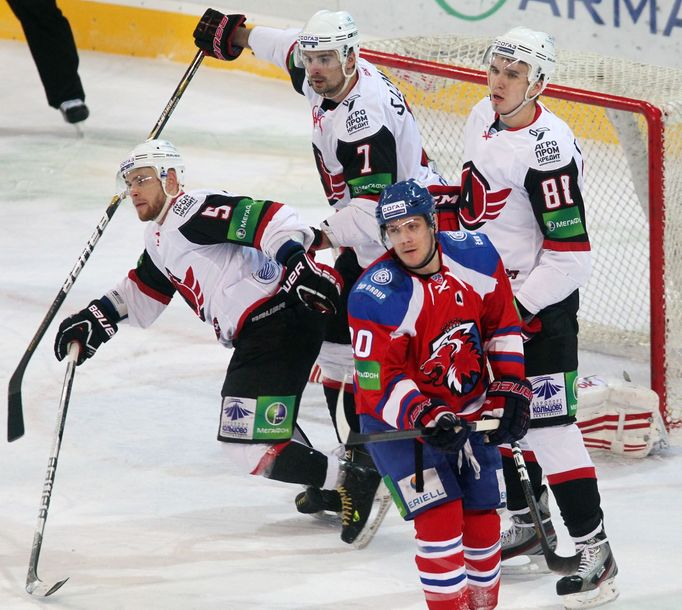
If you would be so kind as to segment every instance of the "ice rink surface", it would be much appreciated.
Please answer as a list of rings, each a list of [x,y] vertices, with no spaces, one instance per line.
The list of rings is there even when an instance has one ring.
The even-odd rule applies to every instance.
[[[142,249],[143,226],[127,203],[122,204],[28,366],[23,385],[27,435],[10,445],[4,440],[5,398],[0,413],[3,429],[0,445],[0,609],[11,610],[45,608],[83,610],[145,609],[212,610],[336,609],[413,610],[425,607],[416,572],[412,529],[393,508],[371,546],[359,552],[342,544],[334,527],[296,513],[292,502],[298,488],[232,473],[216,437],[221,383],[230,353],[215,343],[212,329],[196,320],[183,303],[173,303],[157,323],[146,331],[125,327],[84,366],[77,369],[39,568],[40,578],[49,583],[70,576],[65,586],[46,601],[25,594],[24,583],[65,369],[53,356],[52,343],[58,320],[100,296],[134,265]],[[0,288],[1,382],[4,387],[114,194],[114,172],[132,147],[146,138],[186,68],[183,64],[81,52],[81,72],[91,113],[80,133],[47,104],[32,60],[24,44],[0,41],[3,83],[0,93],[0,258],[3,267]],[[286,83],[201,67],[163,133],[185,156],[187,188],[217,187],[257,198],[277,199],[295,205],[308,222],[316,224],[329,213],[310,152],[308,106]],[[676,434],[671,449],[642,460],[595,455],[609,534],[619,567],[620,599],[607,607],[616,610],[673,610],[681,607],[682,585],[679,576],[682,542],[682,442]],[[500,610],[562,609],[554,590],[555,575],[503,580]],[[311,385],[304,396],[300,422],[316,445],[331,450],[335,445],[320,387]],[[585,355],[582,373],[617,374],[625,364]],[[571,553],[571,542],[559,526],[560,552]]]

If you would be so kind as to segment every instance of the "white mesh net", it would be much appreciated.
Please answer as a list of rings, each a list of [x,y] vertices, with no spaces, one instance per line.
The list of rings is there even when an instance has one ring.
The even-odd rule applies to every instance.
[[[544,103],[570,125],[580,144],[585,161],[585,195],[587,223],[594,254],[594,273],[586,288],[581,291],[581,346],[586,349],[651,361],[651,322],[659,325],[662,344],[654,350],[651,385],[663,396],[662,409],[667,426],[682,424],[682,71],[631,62],[626,60],[564,51],[558,53],[558,68],[551,84],[578,90],[589,98],[585,103],[565,100],[562,91],[547,90],[542,97]],[[462,130],[469,111],[488,92],[485,86],[453,77],[428,74],[423,67],[406,63],[401,69],[387,67],[381,53],[479,70],[488,39],[444,36],[372,41],[363,47],[363,55],[383,69],[405,93],[420,125],[426,151],[448,181],[459,175],[462,163]],[[662,114],[661,140],[664,152],[660,161],[648,153],[648,137],[657,135],[642,113],[616,109],[608,96],[647,101],[655,118],[658,108]],[[651,258],[652,233],[656,244],[664,241],[659,257]],[[653,183],[654,215],[650,223],[649,185]]]

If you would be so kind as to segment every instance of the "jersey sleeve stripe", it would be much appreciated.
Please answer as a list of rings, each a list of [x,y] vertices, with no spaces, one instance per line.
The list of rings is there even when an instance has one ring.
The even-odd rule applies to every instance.
[[[152,288],[141,280],[136,270],[133,269],[129,272],[128,277],[137,287],[143,294],[165,305],[169,304],[172,298]]]
[[[590,251],[591,247],[589,242],[561,242],[545,239],[543,242],[543,249],[563,252],[564,251]]]

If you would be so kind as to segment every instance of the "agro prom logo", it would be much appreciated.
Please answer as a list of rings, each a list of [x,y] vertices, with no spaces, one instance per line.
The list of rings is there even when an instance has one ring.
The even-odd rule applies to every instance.
[[[495,13],[506,4],[506,0],[456,0],[458,2],[442,0],[435,0],[442,10],[448,14],[466,21],[477,21],[486,19]],[[458,8],[453,7],[456,4]]]

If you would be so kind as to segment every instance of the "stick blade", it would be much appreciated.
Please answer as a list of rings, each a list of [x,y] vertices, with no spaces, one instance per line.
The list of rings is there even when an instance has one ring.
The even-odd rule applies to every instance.
[[[27,579],[26,590],[31,595],[42,597],[46,597],[54,593],[68,581],[69,577],[66,578],[57,582],[51,586],[48,586],[36,577],[35,580]]]
[[[23,436],[25,431],[23,415],[23,410],[21,392],[21,377],[24,376],[17,373],[21,372],[17,369],[10,380],[9,384],[8,393],[7,438],[9,443]]]
[[[581,554],[579,553],[572,556],[560,556],[553,552],[545,553],[545,558],[548,569],[555,573],[565,575],[571,575],[577,572],[580,562]]]

